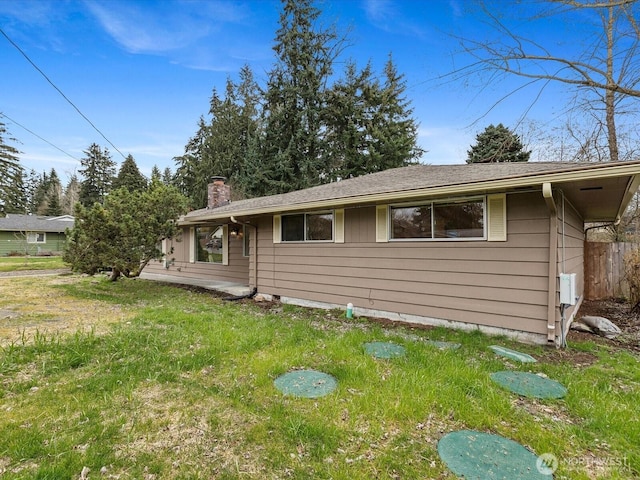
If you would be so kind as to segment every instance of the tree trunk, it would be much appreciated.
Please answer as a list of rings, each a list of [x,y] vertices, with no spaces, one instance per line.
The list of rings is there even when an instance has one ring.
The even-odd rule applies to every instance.
[[[113,282],[115,282],[121,276],[121,272],[118,268],[114,267],[113,266],[112,271],[108,281]]]
[[[606,80],[608,85],[612,88],[605,91],[605,105],[606,113],[605,117],[607,130],[608,144],[610,161],[615,162],[619,161],[619,156],[615,118],[615,93],[614,88],[616,84],[613,77],[613,60],[614,54],[613,50],[614,42],[614,30],[615,20],[613,6],[607,9],[606,33],[607,41],[607,76]]]

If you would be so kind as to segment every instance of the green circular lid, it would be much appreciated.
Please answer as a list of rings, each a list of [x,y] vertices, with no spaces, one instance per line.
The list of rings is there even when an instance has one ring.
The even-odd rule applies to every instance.
[[[520,444],[502,436],[467,430],[449,433],[438,442],[437,449],[442,460],[453,473],[467,480],[547,480],[553,478],[548,469],[539,462],[537,456]]]
[[[535,358],[528,354],[524,353],[504,347],[496,345],[493,345],[488,347],[498,355],[517,361],[524,363],[534,363],[538,361]]]
[[[337,381],[330,375],[325,373],[312,370],[297,370],[285,374],[275,379],[274,384],[276,388],[286,395],[309,398],[316,398],[324,396],[330,393],[337,388]]]
[[[502,371],[491,374],[492,380],[507,389],[522,396],[546,399],[562,398],[566,395],[567,389],[558,382],[532,373],[512,371]]]
[[[368,343],[365,343],[364,346],[366,352],[376,358],[387,359],[404,356],[406,352],[405,347],[389,342],[372,342]]]

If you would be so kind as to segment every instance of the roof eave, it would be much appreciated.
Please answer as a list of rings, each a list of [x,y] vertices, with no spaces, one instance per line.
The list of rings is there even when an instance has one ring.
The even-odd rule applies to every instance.
[[[511,190],[521,188],[542,186],[543,183],[562,183],[614,177],[619,177],[629,175],[635,180],[638,174],[639,166],[638,162],[592,167],[591,165],[582,169],[563,171],[554,171],[523,176],[509,177],[498,179],[415,189],[335,198],[280,206],[271,206],[218,212],[214,210],[204,215],[191,217],[185,216],[178,220],[180,225],[196,225],[205,221],[229,219],[231,217],[246,217],[266,214],[331,208],[365,204],[377,204],[408,201],[421,198],[455,196]],[[636,189],[640,181],[633,180],[629,183],[625,197],[620,208],[624,211],[633,194],[632,183],[636,183]]]

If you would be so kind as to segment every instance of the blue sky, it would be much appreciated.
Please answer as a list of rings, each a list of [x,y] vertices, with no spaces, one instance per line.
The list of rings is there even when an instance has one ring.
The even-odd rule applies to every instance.
[[[281,6],[280,0],[199,1],[103,0],[0,0],[0,27],[104,135],[125,155],[132,154],[144,174],[149,175],[152,166],[176,168],[172,158],[182,154],[189,138],[195,133],[199,116],[207,113],[213,87],[222,92],[228,75],[235,79],[242,64],[250,64],[258,81],[263,84],[274,61],[272,48]],[[454,35],[482,38],[492,34],[478,18],[468,12],[466,0],[323,0],[316,4],[323,12],[323,24],[336,23],[341,31],[349,30],[349,45],[341,60],[353,59],[362,67],[369,59],[380,74],[390,52],[407,85],[406,95],[414,109],[414,115],[420,125],[419,143],[427,152],[421,161],[433,164],[465,163],[467,148],[488,124],[501,122],[518,131],[523,128],[522,118],[548,125],[559,120],[563,112],[560,89],[547,87],[539,99],[540,86],[523,89],[492,108],[495,102],[521,82],[517,80],[449,82],[435,79],[469,63]],[[66,101],[8,40],[0,35],[0,112],[13,137],[18,138],[22,164],[39,172],[55,169],[63,180],[79,168],[79,160],[92,142],[108,148],[117,163],[124,159]],[[548,40],[564,32],[549,22],[548,28],[529,33]],[[25,130],[23,126],[63,150],[65,154]]]

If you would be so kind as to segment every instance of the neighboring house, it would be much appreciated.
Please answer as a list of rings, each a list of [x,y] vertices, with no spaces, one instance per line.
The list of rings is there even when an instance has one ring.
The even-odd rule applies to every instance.
[[[58,216],[54,217],[50,216],[24,215],[17,214],[7,214],[6,218],[0,218],[0,256],[5,256],[11,254],[32,255],[57,254],[62,252],[66,238],[65,232],[66,228],[73,228],[74,222],[74,217],[69,215]]]
[[[344,309],[351,302],[356,314],[430,325],[441,325],[507,334],[525,341],[560,344],[584,296],[583,249],[585,222],[614,222],[620,218],[640,182],[640,162],[600,163],[537,163],[533,162],[436,166],[419,165],[385,171],[290,193],[228,203],[229,187],[219,179],[209,186],[209,207],[189,213],[178,221],[183,231],[178,237],[164,242],[167,260],[148,265],[143,276],[184,282],[210,280],[240,285],[288,303]]]

